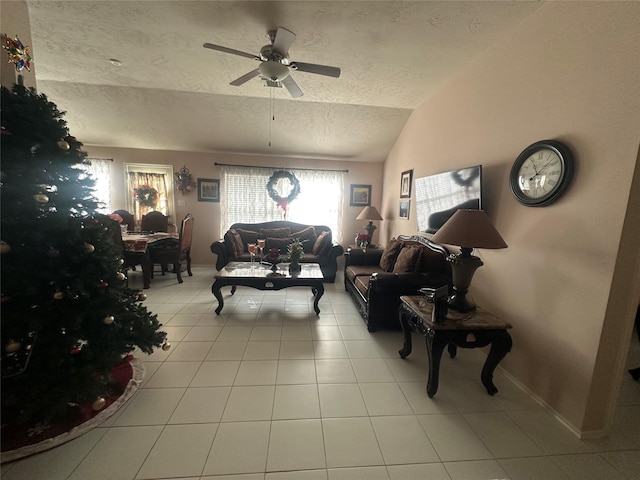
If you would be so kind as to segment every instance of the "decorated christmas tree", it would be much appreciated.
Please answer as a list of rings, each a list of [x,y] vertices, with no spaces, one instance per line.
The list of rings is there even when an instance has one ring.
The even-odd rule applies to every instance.
[[[166,341],[156,315],[151,314],[141,303],[146,297],[143,293],[128,288],[122,265],[122,249],[117,221],[97,212],[98,203],[93,194],[93,180],[85,174],[81,164],[87,161],[80,142],[70,135],[62,112],[44,95],[16,84],[11,91],[3,87],[1,94],[1,256],[1,303],[2,443],[12,434],[6,422],[52,422],[75,415],[83,407],[98,412],[106,406],[117,389],[111,372],[137,347],[148,354]]]

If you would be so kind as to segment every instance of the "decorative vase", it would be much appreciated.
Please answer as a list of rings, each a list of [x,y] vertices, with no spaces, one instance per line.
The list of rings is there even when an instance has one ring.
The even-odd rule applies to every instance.
[[[289,271],[292,272],[299,272],[301,271],[301,267],[297,259],[291,259],[291,261],[289,265]]]

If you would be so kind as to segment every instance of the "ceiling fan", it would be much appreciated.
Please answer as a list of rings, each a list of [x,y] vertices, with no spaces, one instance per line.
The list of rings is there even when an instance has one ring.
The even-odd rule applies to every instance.
[[[266,84],[271,87],[278,87],[285,86],[293,98],[303,97],[303,92],[291,76],[291,70],[323,75],[338,78],[341,72],[340,68],[316,64],[291,61],[287,52],[297,36],[294,33],[280,26],[276,31],[269,32],[270,44],[262,47],[258,55],[248,53],[222,46],[204,42],[203,47],[256,60],[261,62],[257,68],[231,82],[230,85],[239,86],[258,76],[262,77]]]

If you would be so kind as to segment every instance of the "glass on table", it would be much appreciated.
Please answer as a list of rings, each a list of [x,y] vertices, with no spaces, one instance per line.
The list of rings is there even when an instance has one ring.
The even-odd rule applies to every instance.
[[[251,243],[249,244],[248,245],[248,250],[251,255],[251,263],[254,263],[255,260],[255,256],[257,252],[257,248],[256,244]]]
[[[262,262],[266,240],[264,239],[257,239],[257,245],[260,251],[260,259]]]

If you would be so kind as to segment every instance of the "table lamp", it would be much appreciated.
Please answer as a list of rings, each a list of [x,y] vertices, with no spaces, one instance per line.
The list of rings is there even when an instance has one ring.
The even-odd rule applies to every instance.
[[[368,237],[367,241],[369,245],[372,245],[372,238],[373,234],[377,227],[373,224],[373,220],[381,220],[383,219],[380,214],[375,207],[371,206],[366,206],[357,217],[357,220],[369,220],[368,224],[363,228],[366,230]]]
[[[449,308],[462,312],[469,312],[476,306],[465,297],[476,269],[484,264],[479,257],[471,255],[473,248],[483,248],[492,249],[507,248],[507,245],[495,228],[484,210],[460,209],[431,237],[432,242],[461,246],[461,253],[449,255],[447,259],[451,264],[452,269],[454,294],[449,301]]]

